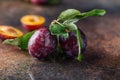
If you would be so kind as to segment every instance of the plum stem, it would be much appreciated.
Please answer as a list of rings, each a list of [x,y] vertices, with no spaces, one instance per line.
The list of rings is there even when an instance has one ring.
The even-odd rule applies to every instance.
[[[81,35],[79,30],[77,29],[76,31],[78,44],[78,55],[77,60],[80,61],[82,60],[81,50],[82,46]]]
[[[58,40],[57,47],[57,52],[62,53],[62,51],[59,41],[59,35],[57,35],[57,42]]]
[[[59,22],[57,21],[59,20],[56,20],[52,21],[62,26],[65,26]]]

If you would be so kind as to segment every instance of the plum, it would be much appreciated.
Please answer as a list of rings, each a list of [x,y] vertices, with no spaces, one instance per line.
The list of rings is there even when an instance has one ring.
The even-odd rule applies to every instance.
[[[66,39],[65,39],[62,37],[60,37],[60,44],[64,52],[66,53],[67,57],[73,57],[73,58],[78,56],[78,46],[77,37],[75,33],[74,32],[70,32],[69,35],[70,36]],[[87,45],[87,40],[85,35],[79,28],[80,31],[82,42],[81,54],[82,52],[83,54]]]
[[[26,15],[24,16],[23,16],[20,20],[22,24],[23,27],[29,31],[32,31],[40,28],[44,26],[45,22],[45,18],[43,16],[33,15]]]
[[[23,36],[23,32],[20,30],[11,26],[5,25],[0,25],[0,38],[1,40],[12,39],[16,38],[21,37]]]
[[[38,5],[47,3],[49,1],[47,0],[31,0],[31,3]]]
[[[45,59],[46,57],[54,52],[57,46],[57,38],[55,36],[51,35],[51,34],[48,28],[41,28],[35,32],[30,39],[28,45],[29,54],[38,59]]]

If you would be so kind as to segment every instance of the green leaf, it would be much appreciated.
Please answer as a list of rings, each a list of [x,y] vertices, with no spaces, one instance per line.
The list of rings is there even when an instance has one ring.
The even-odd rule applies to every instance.
[[[80,19],[69,19],[71,20],[67,20],[63,22],[64,27],[68,30],[71,31],[75,32],[73,31],[77,30],[77,25],[76,27],[75,22],[76,22]]]
[[[20,39],[20,43],[18,47],[19,47],[23,50],[27,50],[28,48],[28,42],[30,38],[33,34],[35,31],[31,31],[33,32],[30,32],[26,34],[22,37]]]
[[[63,21],[71,19],[72,19],[76,18],[74,17],[80,14],[80,11],[75,9],[68,9],[64,11],[59,15],[58,20]]]
[[[63,24],[75,23],[79,21],[80,20],[76,18],[74,19],[70,19],[63,22]]]
[[[3,44],[8,44],[16,46],[19,46],[20,44],[20,38],[16,38],[14,39],[7,39],[3,41]]]
[[[52,23],[49,28],[50,31],[52,35],[54,35],[59,36],[57,35],[62,36],[65,38],[69,37],[68,36],[68,34],[65,29],[63,24],[62,24],[58,22],[59,23]]]
[[[88,12],[82,13],[76,16],[76,18],[82,19],[85,18],[92,16],[101,16],[105,15],[106,11],[102,9],[95,9],[93,10]]]
[[[27,50],[28,48],[28,42],[30,38],[35,31],[31,31],[33,32],[30,32],[21,37],[13,39],[7,39],[2,43],[4,44],[8,44],[12,45],[17,46],[21,49],[23,50]]]
[[[66,33],[59,35],[61,36],[65,39],[69,37],[69,35],[66,31]]]

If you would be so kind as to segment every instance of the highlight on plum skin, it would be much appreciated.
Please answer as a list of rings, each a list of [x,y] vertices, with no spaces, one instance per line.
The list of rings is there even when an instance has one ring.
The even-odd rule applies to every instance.
[[[29,41],[28,46],[29,54],[35,58],[39,59],[43,59],[47,57],[47,56],[51,54],[56,50],[57,44],[57,40],[55,36],[51,35],[51,34],[48,28],[41,28],[37,30],[32,36]]]

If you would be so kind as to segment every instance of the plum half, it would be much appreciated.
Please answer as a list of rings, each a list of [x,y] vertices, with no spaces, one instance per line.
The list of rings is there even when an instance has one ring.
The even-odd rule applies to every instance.
[[[32,31],[40,28],[44,26],[45,22],[45,18],[43,16],[33,15],[26,15],[22,17],[20,21],[21,21],[23,27],[29,31]]]
[[[11,26],[5,25],[0,25],[0,38],[1,40],[12,39],[17,38],[23,36],[23,32],[16,28]]]
[[[51,34],[48,28],[41,28],[37,30],[32,36],[29,41],[28,46],[29,54],[38,59],[45,59],[46,57],[54,52],[57,46],[57,40],[55,36],[51,35]]]

